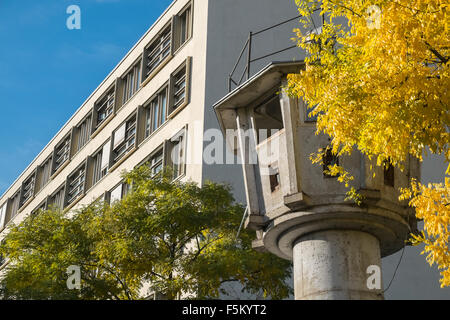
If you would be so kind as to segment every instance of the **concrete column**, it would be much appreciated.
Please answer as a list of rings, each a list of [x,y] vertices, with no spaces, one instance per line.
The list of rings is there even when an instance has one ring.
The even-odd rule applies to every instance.
[[[302,237],[295,242],[293,250],[294,278],[295,299],[300,300],[318,299],[322,300],[351,299],[384,299],[380,290],[368,288],[367,281],[372,273],[367,273],[367,268],[372,265],[378,266],[381,271],[380,245],[378,239],[366,232],[341,230],[329,230],[312,233]],[[380,271],[379,283],[382,284]]]

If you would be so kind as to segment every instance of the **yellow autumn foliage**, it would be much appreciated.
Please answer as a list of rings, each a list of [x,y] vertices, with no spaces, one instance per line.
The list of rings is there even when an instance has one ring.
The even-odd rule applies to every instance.
[[[410,189],[404,189],[400,198],[403,200],[410,199],[410,205],[416,209],[416,218],[424,220],[424,230],[418,235],[412,235],[412,243],[415,245],[423,243],[425,247],[422,254],[427,253],[427,262],[432,266],[435,262],[441,270],[442,279],[440,280],[441,287],[450,286],[450,253],[448,241],[449,237],[450,207],[450,178],[445,178],[445,184],[435,184],[423,185],[414,180]]]
[[[308,52],[305,70],[288,76],[290,93],[305,98],[309,106],[314,106],[312,114],[318,115],[317,130],[332,136],[331,145],[334,153],[339,155],[350,154],[354,146],[370,157],[376,157],[378,166],[388,161],[402,169],[402,164],[410,155],[422,159],[426,152],[444,155],[448,166],[450,159],[450,151],[448,147],[450,136],[449,87],[449,54],[450,48],[448,2],[435,0],[395,0],[363,1],[359,0],[331,1],[296,0],[303,29],[295,29],[297,45]],[[441,271],[441,286],[450,286],[450,270],[448,241],[449,205],[449,180],[445,184],[423,185],[413,180],[410,190],[403,190],[402,199],[410,199],[410,205],[415,208],[417,217],[424,220],[424,229],[421,236],[416,236],[415,243],[424,243],[429,264],[436,263]],[[325,18],[321,29],[313,33],[304,31],[317,27],[317,19],[313,20],[314,12],[318,12]],[[446,173],[442,172],[443,181],[450,172],[450,165]]]

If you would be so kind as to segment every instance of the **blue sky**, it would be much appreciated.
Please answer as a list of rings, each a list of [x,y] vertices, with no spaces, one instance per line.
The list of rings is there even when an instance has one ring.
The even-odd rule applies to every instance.
[[[19,0],[0,0],[0,182],[0,196],[6,190],[115,66],[170,4],[173,0]],[[69,30],[66,26],[66,20],[70,15],[65,12],[69,5],[78,5],[81,10],[81,30]]]

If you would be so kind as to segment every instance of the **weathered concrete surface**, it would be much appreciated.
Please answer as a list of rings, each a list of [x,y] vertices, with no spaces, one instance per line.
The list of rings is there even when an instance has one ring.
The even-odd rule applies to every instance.
[[[381,267],[380,247],[377,238],[367,233],[358,231],[331,230],[318,232],[304,236],[295,242],[293,250],[295,299],[372,299],[383,299],[381,290],[369,289],[367,285],[367,279],[372,275],[367,273],[367,268],[374,265]]]

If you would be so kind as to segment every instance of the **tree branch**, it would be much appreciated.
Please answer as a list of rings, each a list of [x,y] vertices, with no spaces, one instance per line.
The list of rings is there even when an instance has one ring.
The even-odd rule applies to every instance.
[[[159,274],[153,271],[150,271],[151,274],[160,278],[163,280],[166,280],[166,278]]]
[[[449,59],[440,54],[437,50],[432,47],[427,41],[424,41],[425,44],[432,53],[438,58],[439,58],[442,63],[447,63]]]
[[[345,9],[351,12],[355,15],[361,18],[362,18],[362,16],[354,11],[354,10],[348,7],[341,4],[336,3],[332,1],[328,1],[333,4],[334,4],[334,5]]]
[[[129,291],[128,287],[126,286],[117,274],[110,269],[105,266],[100,266],[104,269],[113,275],[120,284],[121,284],[122,288],[124,291],[129,300],[133,300],[132,299],[128,291]]]
[[[214,240],[207,242],[204,246],[199,249],[191,260],[191,261],[195,261],[195,260],[200,254],[204,249],[214,242],[223,238],[223,236],[221,237],[215,238]]]

